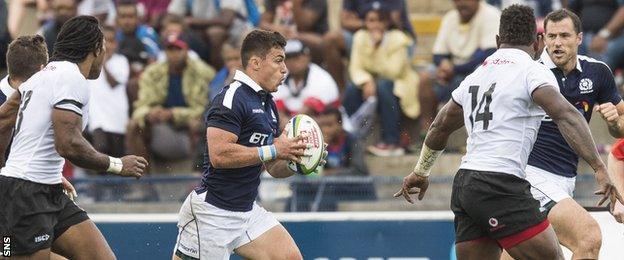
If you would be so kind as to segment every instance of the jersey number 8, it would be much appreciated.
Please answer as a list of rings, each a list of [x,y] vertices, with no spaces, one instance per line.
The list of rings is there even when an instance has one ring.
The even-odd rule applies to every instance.
[[[489,121],[493,119],[493,113],[491,113],[489,108],[492,101],[492,94],[497,83],[493,83],[487,91],[482,96],[477,109],[477,97],[479,89],[479,86],[475,85],[469,87],[469,92],[471,95],[471,106],[472,110],[469,118],[471,123],[471,129],[474,129],[474,123],[476,122],[483,121],[483,130],[488,130]],[[483,106],[485,101],[485,106],[482,113],[480,112]]]

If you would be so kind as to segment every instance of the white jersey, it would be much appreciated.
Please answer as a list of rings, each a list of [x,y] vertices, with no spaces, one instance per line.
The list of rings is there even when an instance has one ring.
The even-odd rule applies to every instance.
[[[518,49],[504,48],[498,50],[484,61],[473,73],[468,76],[452,94],[453,100],[463,108],[465,126],[468,133],[467,148],[467,154],[462,158],[461,169],[496,172],[516,175],[521,178],[525,178],[524,170],[538,132],[541,120],[546,113],[532,99],[532,92],[542,86],[549,85],[558,89],[557,80],[548,68],[534,60],[525,52]]]
[[[54,141],[54,134],[51,115],[54,108],[71,111],[82,116],[83,130],[88,120],[88,109],[89,91],[87,79],[81,74],[77,65],[73,63],[64,61],[51,62],[42,70],[20,85],[19,90],[21,94],[21,102],[16,123],[10,154],[5,167],[1,170],[0,175],[8,176],[45,184],[56,184],[61,183],[62,170],[65,160],[56,151]]]

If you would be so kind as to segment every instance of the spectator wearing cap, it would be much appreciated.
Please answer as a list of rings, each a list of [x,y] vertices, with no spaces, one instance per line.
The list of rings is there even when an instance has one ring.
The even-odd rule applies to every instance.
[[[285,118],[285,120],[280,120],[284,125],[292,115],[301,113],[310,114],[315,114],[322,111],[326,105],[337,103],[339,99],[339,92],[336,83],[326,70],[310,61],[310,49],[299,40],[292,39],[287,41],[285,48],[286,57],[285,62],[288,69],[289,73],[283,85],[279,87],[274,97],[281,118]]]
[[[443,18],[433,48],[433,61],[436,67],[434,71],[430,72],[430,78],[434,79],[432,83],[421,88],[420,100],[422,105],[421,136],[425,134],[437,113],[438,105],[450,100],[452,91],[457,88],[464,78],[483,62],[488,56],[495,52],[497,47],[495,39],[498,31],[500,16],[500,11],[493,6],[479,0],[467,0],[465,1],[454,1],[455,9],[448,12]]]
[[[189,158],[193,149],[192,144],[192,138],[196,138],[199,120],[207,104],[208,86],[215,73],[213,69],[201,60],[188,58],[188,44],[175,35],[170,35],[164,43],[167,59],[162,62],[157,62],[148,66],[140,77],[138,99],[134,103],[134,110],[128,128],[127,138],[129,151],[147,158],[155,157],[167,161]]]
[[[323,59],[329,72],[339,85],[340,89],[343,91],[346,85],[345,72],[345,67],[342,58],[350,56],[355,32],[365,27],[365,17],[368,11],[375,9],[380,9],[390,13],[390,25],[394,28],[403,31],[415,40],[416,36],[411,25],[407,12],[407,6],[405,0],[344,0],[340,18],[342,29],[337,31],[331,31],[326,33],[323,37]]]
[[[393,28],[390,22],[390,14],[382,9],[371,9],[366,15],[364,28],[354,34],[353,45],[349,67],[349,73],[352,83],[345,89],[343,104],[348,115],[352,116],[366,100],[377,99],[377,111],[380,123],[381,139],[377,144],[368,148],[369,152],[379,156],[395,156],[402,155],[406,152],[400,143],[400,123],[402,114],[413,119],[420,115],[420,108],[418,100],[418,86],[427,81],[421,81],[419,75],[412,69],[408,51],[413,42],[411,38],[401,31]]]

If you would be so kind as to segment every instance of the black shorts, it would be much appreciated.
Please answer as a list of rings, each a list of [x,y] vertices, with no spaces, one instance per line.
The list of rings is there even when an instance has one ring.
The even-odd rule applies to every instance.
[[[530,191],[530,182],[510,174],[460,169],[454,179],[451,201],[451,209],[455,215],[455,221],[456,243],[486,238],[490,238],[496,240],[502,248],[512,247],[517,244],[538,234],[549,226],[546,215],[539,211],[540,203],[534,199]]]
[[[89,219],[87,213],[73,202],[63,191],[61,184],[50,185],[37,183],[17,178],[0,176],[0,236],[11,236],[11,253],[15,255],[28,255],[47,248],[51,248],[53,242],[70,227]]]

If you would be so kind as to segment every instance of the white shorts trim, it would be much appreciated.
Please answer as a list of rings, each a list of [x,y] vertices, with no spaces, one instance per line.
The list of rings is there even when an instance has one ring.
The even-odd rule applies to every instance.
[[[527,165],[526,170],[526,180],[530,182],[531,186],[531,192],[534,198],[540,202],[540,211],[546,210],[545,205],[551,201],[556,203],[564,199],[573,197],[576,177],[564,177],[541,169],[533,166]]]
[[[247,212],[238,212],[225,210],[217,207],[205,202],[206,191],[198,195],[195,191],[192,191],[183,203],[179,213],[178,224],[179,232],[174,249],[174,253],[178,250],[188,256],[200,259],[222,259],[227,260],[236,248],[238,248],[254,240],[270,229],[279,224],[276,218],[269,212],[254,202],[252,210]]]

